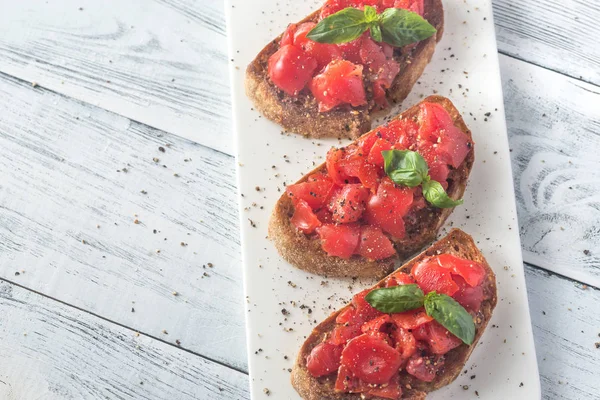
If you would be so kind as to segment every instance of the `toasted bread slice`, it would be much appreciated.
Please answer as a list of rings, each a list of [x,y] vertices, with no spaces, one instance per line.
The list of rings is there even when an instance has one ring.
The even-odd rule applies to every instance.
[[[292,200],[284,193],[276,204],[271,216],[269,227],[269,236],[282,256],[294,266],[312,273],[331,276],[371,277],[380,278],[393,271],[396,260],[403,260],[412,255],[434,240],[439,230],[445,221],[452,212],[452,208],[441,209],[428,206],[418,212],[414,223],[406,223],[406,237],[400,240],[395,240],[395,245],[397,256],[382,260],[372,261],[356,255],[349,259],[330,256],[323,250],[318,239],[309,237],[295,228],[290,221],[294,208]],[[447,193],[451,199],[460,199],[464,193],[469,175],[474,162],[474,145],[459,168],[451,170],[448,179]],[[446,109],[454,121],[454,125],[472,140],[472,134],[465,124],[459,112],[448,98],[440,96],[429,96],[422,102],[438,103]],[[415,118],[418,114],[419,106],[415,105],[395,118]],[[296,183],[305,182],[310,174],[326,170],[325,164],[322,164],[305,176]]]
[[[372,116],[375,105],[371,99],[366,106],[351,108],[340,107],[325,113],[318,112],[318,105],[311,93],[302,93],[295,97],[286,94],[270,81],[268,73],[268,58],[279,49],[280,35],[268,44],[247,67],[245,84],[247,96],[252,100],[256,108],[269,119],[279,124],[286,130],[313,138],[328,137],[348,137],[353,139],[370,130]],[[437,29],[437,33],[431,37],[420,42],[415,47],[394,50],[394,58],[400,65],[400,71],[391,86],[387,91],[387,98],[390,103],[402,102],[408,95],[432,57],[437,41],[442,40],[444,17],[441,0],[425,0],[425,19]],[[319,9],[299,22],[317,22],[320,14]]]
[[[445,253],[450,254],[482,264],[486,271],[486,277],[483,283],[484,298],[480,310],[475,317],[476,334],[472,345],[463,344],[445,354],[446,361],[435,380],[431,382],[420,381],[405,371],[400,372],[400,385],[404,393],[402,399],[425,399],[426,393],[436,390],[451,383],[460,373],[483,333],[490,319],[497,302],[497,294],[495,274],[475,244],[471,236],[458,229],[452,229],[449,234],[435,243],[423,252],[403,265],[398,271],[409,273],[414,265],[431,256]],[[302,346],[292,371],[291,378],[291,383],[304,400],[357,400],[362,399],[360,394],[343,393],[335,392],[334,387],[337,374],[319,378],[313,377],[306,368],[306,359],[314,347],[322,342],[335,326],[336,317],[347,308],[350,304],[331,315],[314,329]],[[383,280],[372,288],[385,286]],[[380,400],[378,396],[372,400]]]

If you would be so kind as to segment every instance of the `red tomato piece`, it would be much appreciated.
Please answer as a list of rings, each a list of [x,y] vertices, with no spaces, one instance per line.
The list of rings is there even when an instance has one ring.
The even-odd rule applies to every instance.
[[[284,33],[280,42],[280,46],[282,47],[286,45],[293,45],[294,43],[294,36],[297,26],[297,25],[293,23],[289,24]]]
[[[347,341],[361,334],[361,328],[360,324],[337,325],[332,332],[330,338],[330,342],[336,345],[341,345],[346,344]]]
[[[306,22],[297,27],[293,40],[295,45],[304,51],[308,56],[312,57],[317,61],[318,65],[317,69],[320,70],[335,59],[341,59],[343,56],[342,51],[335,45],[331,44],[319,43],[309,39],[305,36],[317,25],[313,22]]]
[[[362,325],[361,330],[364,334],[365,333],[383,332],[385,325],[391,322],[390,316],[386,314],[371,320]]]
[[[309,83],[317,67],[317,61],[313,58],[307,55],[300,49],[291,45],[286,45],[281,47],[278,51],[271,55],[268,61],[268,68],[269,76],[273,83],[285,92],[291,95],[296,95]]]
[[[307,234],[313,233],[317,227],[321,226],[322,223],[319,220],[317,216],[313,213],[312,209],[306,201],[299,199],[294,204],[294,213],[290,221],[295,227],[304,233]]]
[[[340,160],[337,164],[341,176],[346,178],[345,181],[349,178],[355,177],[367,188],[375,190],[378,185],[379,173],[378,175],[379,170],[376,166],[367,162],[365,157],[358,154],[346,159]]]
[[[428,346],[432,353],[442,355],[459,346],[463,343],[462,340],[456,337],[440,324],[436,321],[432,321],[422,325],[413,331],[414,337],[418,340],[424,341]]]
[[[333,217],[331,213],[325,208],[322,208],[316,212],[315,214],[321,223],[328,223],[330,224],[333,223]]]
[[[390,3],[394,5],[390,7],[405,9],[417,13],[422,16],[424,12],[424,0],[384,0],[384,3]]]
[[[328,342],[323,342],[313,348],[307,359],[307,368],[310,374],[315,377],[319,377],[328,375],[338,371],[342,350],[342,346],[333,344]]]
[[[394,374],[397,374],[401,363],[400,353],[384,341],[373,336],[364,334],[349,341],[342,352],[341,363],[351,371],[355,377],[368,384],[381,384],[388,383]]]
[[[333,220],[339,223],[349,223],[358,221],[361,217],[365,209],[366,201],[369,195],[369,190],[360,184],[348,184],[338,189],[332,195],[327,208],[331,211]]]
[[[432,257],[421,262],[412,268],[412,274],[420,288],[426,293],[433,291],[451,296],[455,294],[458,290],[458,287],[452,278],[450,270],[439,265],[435,257]]]
[[[355,311],[354,307],[350,306],[349,306],[339,313],[337,317],[336,318],[336,323],[339,324],[345,324],[353,320],[355,312]]]
[[[409,119],[404,119],[400,120],[396,120],[395,127],[399,133],[397,139],[396,148],[401,149],[409,149],[412,147],[414,150],[414,146],[417,142],[417,139],[419,127],[413,120]]]
[[[408,212],[413,201],[413,192],[411,188],[405,187],[397,187],[389,178],[385,177],[379,185],[376,194],[370,196],[366,207],[365,216],[366,220],[371,224],[377,226],[394,237],[399,239],[404,237],[405,231],[403,218]]]
[[[326,158],[326,166],[328,173],[332,180],[337,184],[342,184],[346,183],[339,168],[338,164],[340,160],[344,157],[345,153],[344,149],[339,149],[332,147],[328,152]]]
[[[381,168],[385,167],[384,166],[384,159],[381,153],[383,151],[390,150],[394,147],[390,142],[385,139],[381,138],[382,139],[377,139],[373,145],[369,153],[368,158],[368,162]]]
[[[475,287],[471,287],[460,275],[454,275],[453,278],[457,284],[459,288],[458,290],[452,297],[460,304],[466,309],[475,312],[479,310],[484,297],[483,287],[480,285]]]
[[[396,349],[400,354],[404,361],[408,360],[416,351],[416,340],[412,333],[402,327],[396,326],[394,330],[392,330],[392,337],[394,340]]]
[[[386,287],[390,287],[395,286],[409,284],[414,284],[415,282],[412,276],[402,272],[398,272],[391,276],[386,279]]]
[[[416,328],[433,320],[433,318],[427,315],[423,307],[418,309],[411,310],[401,313],[395,313],[391,315],[393,320],[397,326],[404,329],[411,330]]]
[[[353,255],[357,247],[360,235],[360,228],[356,225],[347,224],[341,225],[325,224],[317,228],[317,232],[321,240],[322,249],[326,251],[328,255],[348,259]]]
[[[361,390],[360,386],[362,386],[359,380],[353,376],[353,374],[345,364],[341,364],[338,370],[338,373],[334,387],[336,391],[341,392],[357,392]]]
[[[391,381],[385,387],[377,388],[372,388],[367,391],[367,394],[373,397],[377,397],[394,400],[400,399],[402,396],[402,390],[399,384],[399,374],[398,376],[393,377]]]
[[[443,159],[449,164],[456,168],[460,166],[472,148],[472,141],[467,136],[467,135],[453,125],[450,125],[440,132],[438,146],[438,150]]]
[[[361,227],[361,234],[356,253],[370,260],[381,260],[392,256],[396,254],[393,244],[380,228],[373,226],[366,225]]]
[[[311,177],[305,182],[300,183],[287,186],[286,191],[287,195],[295,202],[299,200],[303,200],[314,210],[318,209],[323,206],[329,197],[334,185],[330,179],[321,175],[321,177],[311,179]]]
[[[444,363],[443,359],[437,356],[422,357],[415,354],[409,360],[406,366],[406,371],[410,374],[414,376],[418,379],[426,382],[430,382],[434,380],[436,376],[438,370],[442,367]]]
[[[384,314],[382,313],[371,306],[365,299],[366,295],[372,290],[367,289],[360,292],[353,296],[352,300],[352,304],[356,311],[355,317],[360,319],[361,326],[364,321],[368,321]]]
[[[447,187],[447,179],[449,172],[449,168],[447,162],[439,156],[437,149],[437,144],[435,144],[425,140],[420,140],[417,146],[417,152],[423,156],[429,168],[429,174],[433,180],[440,182],[445,190]]]
[[[450,269],[453,274],[459,275],[472,287],[476,287],[482,283],[486,274],[484,267],[480,264],[473,261],[460,258],[450,254],[442,254],[435,257],[440,266]]]
[[[349,104],[355,107],[366,104],[366,96],[362,76],[363,66],[355,64],[346,60],[332,60],[321,73],[313,77],[309,84],[309,88],[319,104],[319,112],[326,112],[341,104]]]
[[[377,134],[374,130],[360,137],[357,141],[357,145],[360,150],[360,154],[364,155],[368,155],[369,154],[372,147],[377,140],[378,139]]]

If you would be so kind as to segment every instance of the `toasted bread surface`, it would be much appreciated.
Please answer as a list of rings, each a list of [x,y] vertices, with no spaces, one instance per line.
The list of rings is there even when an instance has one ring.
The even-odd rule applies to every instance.
[[[405,259],[418,251],[435,239],[437,233],[453,209],[440,209],[428,206],[418,212],[414,223],[406,224],[406,237],[400,240],[395,240],[396,256],[384,260],[372,261],[356,255],[348,259],[329,256],[322,248],[318,238],[308,236],[296,229],[290,221],[294,211],[292,200],[284,193],[277,202],[271,216],[269,227],[269,237],[274,243],[282,257],[295,266],[312,273],[329,276],[373,277],[378,278],[386,275],[393,270],[396,262]],[[447,194],[453,199],[460,199],[464,193],[469,175],[474,161],[474,146],[460,167],[451,171],[448,178],[448,185]],[[472,140],[471,133],[465,124],[459,112],[454,106],[449,99],[441,96],[429,96],[422,101],[438,103],[446,109],[454,121],[454,125]],[[415,118],[418,114],[418,104],[400,114],[397,118]],[[321,164],[314,170],[304,176],[297,183],[305,182],[309,175],[316,172],[326,170],[325,164]]]
[[[476,327],[476,334],[472,345],[463,344],[445,354],[446,360],[437,378],[431,382],[420,381],[405,371],[400,372],[400,385],[404,391],[402,399],[424,399],[426,394],[449,384],[456,379],[482,335],[490,319],[497,302],[497,292],[495,274],[475,244],[471,236],[458,229],[452,229],[449,234],[400,267],[398,271],[409,273],[412,267],[428,257],[440,254],[450,254],[477,262],[483,265],[486,271],[486,277],[483,283],[484,298],[481,307],[474,320]],[[302,346],[292,369],[291,380],[293,386],[304,400],[360,400],[362,395],[354,393],[339,393],[334,390],[337,374],[319,378],[313,377],[308,371],[306,365],[306,359],[314,347],[321,343],[334,328],[336,317],[351,305],[349,304],[332,314],[315,328]],[[384,279],[377,284],[372,288],[384,287]],[[378,396],[372,400],[381,400]]]
[[[279,49],[280,35],[268,44],[247,67],[245,85],[247,95],[253,102],[256,108],[269,119],[279,124],[286,130],[312,138],[329,137],[348,137],[353,139],[368,131],[371,126],[371,117],[375,106],[373,102],[361,107],[347,108],[339,107],[324,113],[319,113],[317,102],[310,93],[303,93],[295,97],[287,94],[281,90],[270,81],[268,73],[268,58]],[[387,93],[388,102],[397,103],[405,99],[431,59],[437,42],[441,39],[443,32],[444,16],[441,0],[425,0],[425,18],[437,29],[437,33],[431,37],[420,42],[409,51],[396,50],[393,57],[400,65],[400,71]],[[318,22],[320,10],[317,10],[299,22]]]

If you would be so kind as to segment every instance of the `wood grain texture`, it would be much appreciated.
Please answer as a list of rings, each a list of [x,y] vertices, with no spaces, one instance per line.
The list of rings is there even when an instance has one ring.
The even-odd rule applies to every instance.
[[[87,310],[169,341],[180,340],[184,347],[245,371],[246,365],[239,250],[237,206],[235,198],[233,158],[226,155],[102,110],[5,76],[0,76],[0,98],[11,100],[0,102],[0,231],[0,276]]]
[[[548,273],[526,264],[525,269],[531,315],[543,396],[546,400],[571,400],[600,399],[600,381],[597,376],[600,369],[600,360],[598,356],[600,339],[600,316],[598,312],[600,305],[600,290],[583,284]],[[514,354],[517,361],[520,354]],[[506,384],[519,384],[513,381]],[[499,273],[510,273],[510,271],[503,271]]]
[[[600,47],[597,40],[597,25],[600,20],[600,5],[597,1],[575,0],[560,1],[556,0],[532,1],[496,0],[493,3],[498,46],[500,52],[600,86]]]
[[[0,285],[0,365],[0,396],[3,400],[80,399],[215,399],[249,399],[246,375],[189,353],[167,344],[110,323],[1,280]]]
[[[41,0],[21,2],[5,2],[0,13],[0,71],[40,85],[127,117],[179,135],[222,151],[230,151],[231,131],[229,123],[230,107],[223,11],[221,1],[163,0],[146,1],[140,0],[99,2],[92,0],[63,0],[58,4]]]
[[[507,119],[520,227],[521,238],[525,261],[600,288],[600,195],[600,172],[598,168],[600,145],[600,88],[506,57],[501,57],[501,62]]]

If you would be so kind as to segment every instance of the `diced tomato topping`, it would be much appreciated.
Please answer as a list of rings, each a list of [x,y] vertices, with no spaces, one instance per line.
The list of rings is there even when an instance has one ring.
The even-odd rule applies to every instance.
[[[325,68],[322,73],[315,76],[309,83],[309,87],[313,95],[317,100],[320,112],[326,112],[341,104],[349,104],[355,107],[366,104],[366,96],[364,88],[362,76],[363,66],[355,64],[346,60],[332,60]]]
[[[297,26],[297,25],[292,23],[290,24],[289,24],[281,38],[280,45],[282,47],[286,45],[293,45],[294,43],[294,36]]]
[[[345,182],[341,172],[338,166],[338,162],[344,157],[345,153],[343,149],[332,148],[328,152],[326,158],[326,166],[328,174],[331,178],[336,184],[343,184],[349,182]]]
[[[396,374],[401,364],[401,358],[399,352],[382,340],[370,335],[363,334],[349,341],[342,352],[341,361],[342,365],[346,366],[353,375],[362,381],[369,384],[381,384],[388,383],[394,374]]]
[[[369,153],[368,158],[368,162],[382,168],[384,167],[384,159],[381,151],[392,150],[393,146],[390,142],[383,138],[377,140],[373,145]]]
[[[367,321],[382,315],[382,313],[371,306],[365,299],[366,295],[372,290],[367,289],[360,292],[353,296],[352,303],[356,311],[356,317],[363,321]]]
[[[422,325],[413,331],[413,334],[416,339],[426,343],[432,353],[442,355],[455,348],[461,345],[462,341],[451,333],[449,331],[436,321],[432,321]]]
[[[347,159],[341,160],[337,163],[341,176],[346,178],[347,181],[348,178],[357,177],[361,184],[370,189],[376,189],[378,185],[378,181],[379,177],[378,172],[378,168],[374,165],[367,162],[366,157],[357,154]]]
[[[329,224],[325,224],[317,228],[317,232],[321,240],[323,250],[326,251],[328,255],[348,259],[353,255],[357,247],[360,235],[360,228],[358,225],[350,224],[337,225]]]
[[[315,214],[321,223],[326,223],[330,224],[334,222],[333,219],[331,212],[325,208],[320,208]]]
[[[307,55],[300,49],[291,45],[284,45],[270,57],[268,63],[268,68],[269,76],[275,85],[290,95],[297,95],[311,80],[313,74],[317,68],[317,61],[313,58]]]
[[[434,380],[436,376],[438,370],[443,366],[444,362],[441,358],[434,356],[426,357],[422,357],[415,354],[409,360],[406,366],[406,371],[410,374],[414,376],[418,379],[426,382],[430,382]]]
[[[298,26],[293,39],[294,45],[300,48],[309,56],[313,58],[318,62],[318,71],[335,59],[341,59],[343,56],[342,51],[335,45],[331,44],[319,43],[309,39],[305,36],[317,25],[313,22],[307,22]]]
[[[314,210],[318,209],[323,206],[329,197],[334,185],[330,178],[321,174],[314,174],[308,178],[306,182],[304,182],[287,186],[286,191],[287,195],[295,202],[299,200],[303,200]]]
[[[314,377],[319,377],[328,375],[337,371],[339,367],[342,350],[343,349],[341,345],[337,345],[327,342],[323,342],[313,348],[307,359],[307,369]]]
[[[416,351],[416,340],[412,333],[402,327],[396,326],[394,330],[392,330],[392,336],[395,342],[395,348],[399,351],[403,361],[407,361]]]
[[[360,150],[360,154],[364,155],[368,155],[369,154],[372,147],[377,140],[378,138],[375,131],[372,131],[360,137],[357,141],[357,146]]]
[[[344,325],[339,325],[333,330],[330,338],[330,342],[336,345],[341,345],[346,344],[347,341],[361,334],[361,324],[346,324]]]
[[[415,282],[413,277],[405,273],[401,272],[397,272],[391,276],[386,279],[386,287],[388,287],[409,284],[414,284]]]
[[[392,318],[397,325],[398,326],[404,329],[411,330],[416,328],[433,320],[433,318],[427,315],[423,307],[418,309],[410,310],[402,313],[398,313],[392,314]]]
[[[347,184],[336,190],[331,197],[327,208],[331,211],[333,220],[339,223],[349,223],[354,222],[360,219],[365,209],[366,201],[369,195],[369,190],[360,184]]]
[[[452,278],[451,271],[447,268],[440,266],[435,257],[432,257],[421,262],[412,268],[412,274],[420,288],[426,293],[433,291],[451,296],[455,294],[458,290],[458,286]]]
[[[294,204],[294,213],[290,221],[295,227],[304,233],[307,234],[313,233],[317,227],[318,227],[322,224],[314,213],[312,209],[307,202],[299,198]]]
[[[483,287],[480,285],[475,287],[471,287],[460,275],[454,275],[453,278],[457,284],[459,288],[457,292],[452,296],[456,301],[468,310],[472,311],[476,311],[480,309],[484,296]]]
[[[371,224],[379,227],[394,237],[399,239],[404,237],[405,231],[403,218],[408,212],[413,201],[413,192],[411,188],[405,187],[397,187],[390,179],[386,177],[380,183],[376,194],[370,196],[367,205],[365,213],[366,220]]]
[[[450,254],[442,254],[435,257],[440,266],[450,269],[453,274],[459,275],[472,287],[480,285],[484,280],[486,273],[484,267],[480,264],[474,261],[463,259]]]
[[[392,256],[396,254],[393,244],[380,228],[373,226],[365,225],[361,227],[361,234],[356,253],[370,260],[381,260]]]
[[[362,325],[361,330],[364,333],[382,332],[382,328],[386,324],[390,323],[391,319],[390,315],[385,314],[368,322]]]
[[[339,324],[344,324],[349,322],[352,321],[353,317],[354,317],[355,311],[354,307],[350,306],[349,306],[339,313],[337,317],[336,318],[336,323]]]
[[[391,381],[385,387],[377,388],[372,388],[367,391],[367,395],[374,396],[394,400],[400,399],[402,395],[402,390],[399,384],[399,375],[393,377]]]

